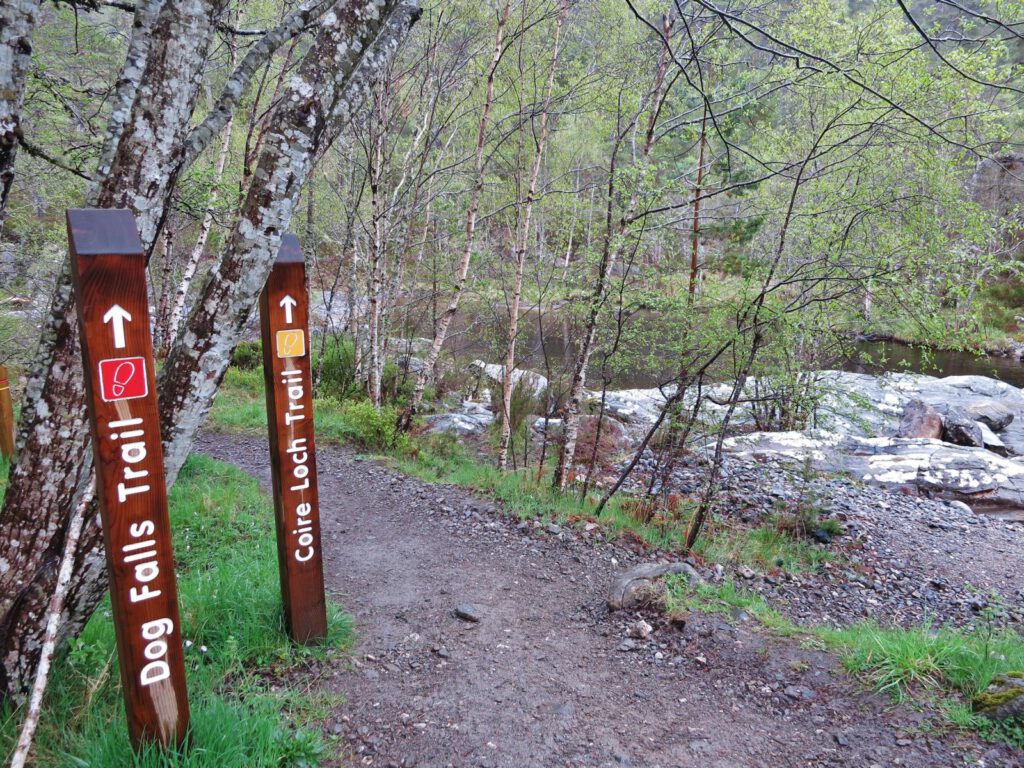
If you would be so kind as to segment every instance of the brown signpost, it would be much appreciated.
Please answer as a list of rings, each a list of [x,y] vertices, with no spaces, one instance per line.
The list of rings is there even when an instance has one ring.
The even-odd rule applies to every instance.
[[[136,748],[147,742],[180,746],[188,730],[189,714],[156,391],[146,283],[146,262],[134,219],[129,210],[68,210],[68,231],[97,476],[97,489],[103,526],[118,653],[130,738]]]
[[[260,300],[263,355],[281,586],[286,623],[292,640],[305,643],[323,638],[327,631],[312,402],[308,300],[304,258],[295,235],[286,234]]]
[[[9,375],[6,366],[0,365],[0,455],[6,458],[12,458],[14,454],[14,419],[13,406],[10,389]]]

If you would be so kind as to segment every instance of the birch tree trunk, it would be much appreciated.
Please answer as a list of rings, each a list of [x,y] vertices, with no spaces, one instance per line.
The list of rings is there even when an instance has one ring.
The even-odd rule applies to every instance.
[[[187,297],[207,243],[212,228],[216,206],[220,196],[220,190],[227,159],[229,154],[233,121],[229,120],[225,126],[217,162],[213,184],[198,236],[177,286],[166,334],[163,340],[163,349],[165,356],[173,343],[179,330],[184,313]]]
[[[39,7],[39,0],[5,0],[0,6],[0,236],[3,232],[9,193],[14,180],[16,156],[20,131],[20,113],[23,100],[26,76],[31,59],[32,49],[31,37],[37,22]]]
[[[453,291],[446,309],[436,322],[433,341],[422,369],[418,375],[408,408],[402,418],[402,427],[407,429],[422,402],[424,391],[439,357],[451,323],[457,311],[467,278],[474,248],[477,217],[485,179],[485,151],[489,123],[494,101],[495,81],[497,71],[505,51],[504,36],[511,9],[511,0],[506,0],[499,14],[491,63],[487,73],[486,96],[479,124],[475,153],[475,180],[466,219],[464,248]]]
[[[215,366],[219,382],[240,328],[251,311],[311,163],[350,119],[378,71],[419,12],[407,4],[401,21],[372,52],[368,48],[397,5],[383,0],[338,3],[323,19],[317,39],[293,88],[282,127],[261,158],[253,186],[220,266],[163,371],[172,428],[164,421],[169,484],[176,477],[214,390],[207,374]],[[0,693],[19,702],[25,694],[42,647],[43,619],[71,512],[92,475],[76,330],[71,312],[70,290],[58,290],[43,346],[52,350],[31,386],[22,422],[20,463],[13,469],[0,521]],[[151,44],[129,49],[152,52],[145,63],[127,62],[124,71],[139,83],[130,114],[110,162],[110,172],[90,197],[90,205],[128,205],[136,214],[146,248],[152,247],[173,182],[184,165],[184,137],[222,0],[193,1],[164,4],[153,26]],[[104,557],[96,517],[92,511],[83,532],[65,608],[62,635],[78,631],[91,614],[105,587]],[[201,347],[209,353],[201,367],[194,352]],[[329,83],[318,89],[326,71]]]
[[[296,71],[266,137],[250,188],[216,268],[211,273],[165,364],[158,381],[166,472],[169,485],[175,480],[229,364],[231,354],[253,310],[292,216],[310,169],[350,121],[413,23],[419,18],[418,6],[393,0],[354,0],[339,3],[321,18],[316,40]]]
[[[688,300],[691,304],[696,297],[701,261],[700,257],[701,249],[701,206],[706,168],[707,134],[708,106],[705,102],[701,126],[699,142],[699,159],[696,184],[693,195],[693,214],[690,271],[688,290]]]
[[[370,255],[369,318],[369,366],[368,389],[372,404],[379,409],[381,405],[383,359],[381,339],[382,288],[384,283],[383,271],[386,263],[384,232],[384,215],[381,197],[382,170],[384,161],[384,136],[386,129],[384,114],[387,93],[381,92],[375,105],[376,124],[373,135],[368,177],[371,194],[371,224],[369,236]]]
[[[616,233],[612,231],[612,207],[614,199],[616,179],[616,158],[624,132],[619,137],[613,150],[607,195],[605,241],[596,281],[590,299],[583,338],[577,354],[572,382],[564,410],[563,437],[552,485],[561,492],[566,488],[572,468],[579,429],[580,417],[588,368],[596,337],[598,319],[607,294],[608,279],[639,201],[638,189],[634,188],[626,213],[620,218]],[[647,162],[655,142],[657,120],[668,91],[664,86],[669,62],[669,49],[667,44],[659,59],[651,95],[650,112],[642,152],[641,162]],[[666,16],[664,27],[665,40],[670,40],[671,28]],[[631,132],[639,119],[637,114],[625,131]]]
[[[511,405],[514,382],[515,358],[523,280],[527,248],[530,236],[531,220],[542,161],[549,134],[549,115],[555,75],[558,62],[562,28],[569,8],[568,1],[563,1],[556,23],[554,35],[552,57],[548,71],[540,117],[540,129],[529,179],[522,220],[517,236],[514,285],[510,311],[510,322],[503,373],[501,426],[498,461],[498,468],[503,471],[507,469],[511,434]]]
[[[36,372],[27,389],[19,433],[19,461],[12,470],[0,519],[0,697],[23,698],[30,684],[42,644],[46,603],[56,584],[57,566],[71,516],[92,476],[92,458],[87,425],[77,323],[72,302],[69,269],[65,266],[58,283],[42,338]],[[190,0],[163,5],[152,26],[150,43],[129,46],[130,55],[150,54],[143,63],[136,59],[125,62],[123,80],[137,83],[130,112],[125,118],[122,102],[116,102],[111,120],[123,126],[106,175],[96,184],[88,204],[103,207],[130,207],[136,214],[145,247],[152,248],[179,165],[181,152],[217,18],[226,0]],[[95,514],[88,515],[65,605],[65,632],[79,630],[93,610],[106,584],[99,525]],[[145,4],[137,10],[136,31],[144,30],[151,7]],[[116,94],[126,102],[132,89],[126,85]]]
[[[223,95],[214,111],[218,115],[228,113],[222,125],[222,138],[209,197],[197,238],[176,288],[168,322],[159,346],[161,357],[166,357],[177,335],[183,316],[188,294],[211,231],[225,168],[230,149],[234,113],[233,109],[229,111],[224,103],[228,98]],[[230,63],[233,72],[237,73],[237,47],[232,37],[229,41]],[[189,147],[198,147],[200,142],[197,133],[211,122],[209,116],[205,122],[190,134]],[[237,104],[238,95],[233,102]],[[237,11],[235,16],[236,22],[238,17]],[[212,130],[213,126],[209,126],[208,130]]]

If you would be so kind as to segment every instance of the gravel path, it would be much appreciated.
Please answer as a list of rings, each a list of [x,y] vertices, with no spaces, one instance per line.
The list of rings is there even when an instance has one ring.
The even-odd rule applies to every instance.
[[[860,691],[827,655],[761,634],[747,623],[728,624],[710,616],[693,615],[681,630],[659,625],[653,637],[655,653],[623,651],[622,627],[633,617],[606,614],[605,596],[614,576],[637,561],[635,555],[599,535],[522,525],[488,503],[454,488],[425,484],[356,458],[348,449],[324,446],[318,456],[328,593],[355,615],[360,641],[353,658],[319,672],[327,687],[347,701],[322,724],[343,746],[333,765],[497,767],[632,766],[647,768],[784,768],[800,766],[919,767],[1024,765],[1018,752],[929,728],[929,715],[891,707],[886,699]],[[201,452],[240,466],[270,486],[265,440],[207,433],[198,444]],[[460,606],[478,622],[456,618]]]

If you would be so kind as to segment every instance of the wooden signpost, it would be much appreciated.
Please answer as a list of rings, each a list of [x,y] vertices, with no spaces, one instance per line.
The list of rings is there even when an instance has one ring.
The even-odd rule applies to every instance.
[[[286,234],[260,300],[263,355],[281,586],[287,627],[293,640],[304,643],[323,638],[327,631],[312,402],[308,300],[304,259],[295,235]]]
[[[182,744],[189,722],[183,654],[154,371],[146,282],[146,263],[136,225],[130,210],[68,210],[67,222],[97,476],[97,490],[104,534],[120,670],[131,741],[136,748],[149,741],[171,746]]]
[[[0,455],[6,458],[13,458],[15,444],[14,437],[14,419],[13,406],[10,389],[9,375],[6,366],[0,365]]]

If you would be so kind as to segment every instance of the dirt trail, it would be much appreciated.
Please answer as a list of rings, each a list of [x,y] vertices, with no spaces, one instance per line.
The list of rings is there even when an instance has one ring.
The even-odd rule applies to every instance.
[[[327,685],[347,701],[323,726],[346,746],[335,765],[492,767],[631,766],[646,768],[784,768],[800,766],[915,766],[1024,766],[1021,754],[965,736],[930,733],[928,715],[890,706],[886,699],[860,691],[827,655],[760,634],[750,623],[694,615],[680,631],[660,625],[655,633],[657,653],[623,650],[623,624],[632,617],[607,614],[604,603],[609,583],[632,560],[624,549],[578,533],[520,526],[491,504],[461,491],[405,478],[339,447],[321,447],[319,465],[328,593],[355,615],[360,641],[354,658],[326,672]],[[270,486],[265,440],[207,433],[198,450],[243,468]],[[470,603],[480,615],[478,624],[455,618],[454,608]]]

